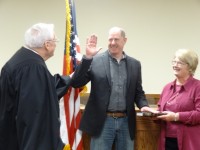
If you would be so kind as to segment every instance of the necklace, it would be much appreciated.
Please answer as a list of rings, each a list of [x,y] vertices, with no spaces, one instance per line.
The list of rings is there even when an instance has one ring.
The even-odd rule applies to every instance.
[[[167,102],[168,105],[169,103],[169,105],[174,102],[179,94],[179,92],[176,93],[171,97],[170,98]]]
[[[175,102],[178,95],[179,95],[182,85],[177,85],[176,83],[175,87],[174,91],[175,91],[172,95],[167,102],[168,105],[169,103],[169,105]]]

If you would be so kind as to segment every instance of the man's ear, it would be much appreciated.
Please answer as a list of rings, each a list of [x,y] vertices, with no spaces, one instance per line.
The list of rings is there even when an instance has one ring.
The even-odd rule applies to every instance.
[[[44,44],[44,48],[48,50],[50,45],[51,44],[47,41],[45,41]]]

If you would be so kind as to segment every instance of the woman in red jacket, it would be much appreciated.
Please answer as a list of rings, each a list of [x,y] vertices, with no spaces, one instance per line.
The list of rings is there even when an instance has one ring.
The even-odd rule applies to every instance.
[[[158,117],[161,121],[161,130],[158,147],[159,150],[199,150],[200,148],[200,88],[200,81],[194,78],[193,76],[197,67],[198,63],[198,56],[194,51],[186,49],[179,49],[175,54],[173,61],[172,59],[172,64],[173,72],[176,78],[173,82],[168,83],[163,89],[160,99],[158,103],[158,110],[166,112],[166,114]]]

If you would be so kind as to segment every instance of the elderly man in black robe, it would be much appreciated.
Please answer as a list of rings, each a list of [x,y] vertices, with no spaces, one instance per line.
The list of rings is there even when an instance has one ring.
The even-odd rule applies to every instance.
[[[77,87],[78,83],[81,79],[81,78],[88,70],[92,61],[92,57],[101,49],[96,49],[97,38],[94,34],[87,39],[86,48],[86,55],[84,55],[80,64],[73,75],[69,76],[61,76],[58,74],[52,76],[49,71],[45,63],[47,59],[53,56],[57,40],[54,30],[54,24],[37,23],[28,29],[25,34],[25,45],[19,49],[3,67],[1,71],[0,80],[0,150],[61,150],[65,147],[60,137],[59,107],[58,102],[61,97],[66,93],[69,86]]]

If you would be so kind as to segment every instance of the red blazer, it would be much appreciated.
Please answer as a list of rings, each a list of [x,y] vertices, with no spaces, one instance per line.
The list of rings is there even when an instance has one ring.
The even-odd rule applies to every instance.
[[[196,79],[195,79],[191,76],[188,80],[183,86],[178,97],[177,98],[177,105],[178,107],[177,112],[179,112],[179,122],[177,123],[179,127],[178,126],[177,137],[179,150],[199,150],[200,148],[200,140],[199,142],[200,136],[200,81]],[[163,90],[161,94],[160,101],[159,99],[158,106],[159,110],[163,111],[163,109],[165,105],[167,100],[169,100],[170,96],[173,92],[173,88],[175,85],[175,81],[166,85]],[[158,147],[158,150],[165,150],[164,145],[165,147],[165,130],[166,124],[162,120],[161,125],[161,130]]]

